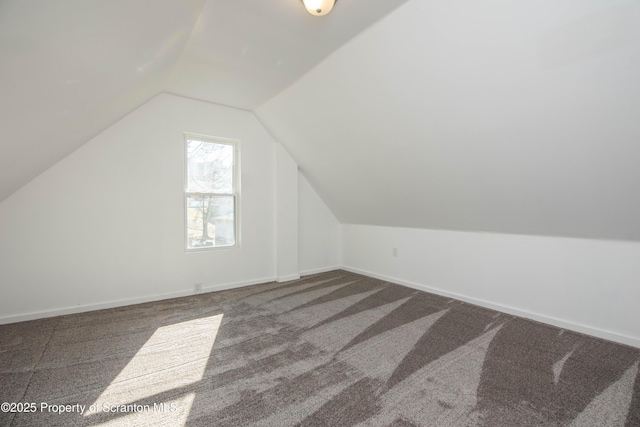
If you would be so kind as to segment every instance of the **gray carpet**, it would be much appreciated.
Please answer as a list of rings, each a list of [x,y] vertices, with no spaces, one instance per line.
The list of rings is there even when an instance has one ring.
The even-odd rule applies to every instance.
[[[275,283],[119,308],[0,326],[0,402],[21,402],[37,412],[0,412],[1,426],[101,425],[288,426],[640,426],[640,350],[344,271],[333,271],[282,284]]]

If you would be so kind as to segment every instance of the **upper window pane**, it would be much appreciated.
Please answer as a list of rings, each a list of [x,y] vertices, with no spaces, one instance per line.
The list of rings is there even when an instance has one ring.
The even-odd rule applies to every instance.
[[[233,145],[217,143],[192,139],[187,139],[187,191],[191,192],[212,193],[233,193],[233,183],[234,149]]]

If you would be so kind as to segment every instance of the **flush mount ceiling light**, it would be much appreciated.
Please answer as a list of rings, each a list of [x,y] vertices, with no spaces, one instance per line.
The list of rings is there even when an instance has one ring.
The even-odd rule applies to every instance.
[[[328,14],[332,9],[337,0],[302,0],[305,7],[310,14],[317,16],[322,16]]]

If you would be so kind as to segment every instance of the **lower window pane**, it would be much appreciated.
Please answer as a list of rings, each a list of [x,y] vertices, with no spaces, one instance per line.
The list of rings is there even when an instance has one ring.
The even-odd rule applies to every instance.
[[[188,249],[193,249],[211,247],[231,246],[235,244],[235,203],[234,196],[217,196],[194,194],[188,194],[187,199],[187,245]]]

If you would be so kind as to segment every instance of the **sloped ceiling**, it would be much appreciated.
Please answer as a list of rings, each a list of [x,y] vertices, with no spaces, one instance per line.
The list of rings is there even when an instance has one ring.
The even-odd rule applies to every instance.
[[[306,12],[300,0],[208,0],[190,39],[165,87],[165,91],[193,98],[244,109],[252,110],[284,89],[340,46],[367,27],[407,0],[340,0],[332,13],[321,18],[313,16]]]
[[[27,0],[0,0],[0,201],[113,123],[160,92],[168,92],[215,103],[251,110],[286,87],[349,39],[406,0],[342,0],[332,14],[320,19],[307,14],[300,0],[63,0],[48,1]]]
[[[108,0],[64,0],[48,1],[26,0],[1,0],[0,8],[0,201],[123,116],[161,91],[169,71],[181,53],[203,6],[203,0],[136,0],[132,1]]]
[[[339,220],[346,223],[636,240],[640,239],[640,3],[632,0],[441,1],[429,0],[339,0],[333,12],[322,19],[308,15],[298,0],[57,0],[53,3],[31,0],[1,0],[0,11],[0,201],[136,107],[162,91],[252,111],[287,149]]]
[[[631,240],[640,240],[640,3],[635,1],[597,0],[475,1],[471,0],[435,1],[411,0],[343,46],[301,79],[257,109],[256,114],[299,163],[302,170],[341,222],[378,225]]]

